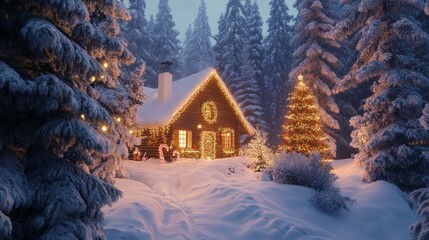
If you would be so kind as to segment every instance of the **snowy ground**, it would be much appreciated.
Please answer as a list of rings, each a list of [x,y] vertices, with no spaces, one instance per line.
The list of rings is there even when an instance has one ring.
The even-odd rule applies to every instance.
[[[357,200],[350,212],[337,216],[328,215],[315,209],[308,200],[314,193],[312,189],[291,185],[285,185],[261,181],[249,170],[245,167],[245,158],[238,157],[229,159],[210,161],[187,159],[177,163],[160,165],[159,161],[152,159],[147,162],[139,162],[127,161],[125,165],[130,173],[131,179],[117,179],[116,186],[124,192],[124,197],[112,206],[102,209],[105,213],[104,229],[109,240],[154,239],[158,240],[183,239],[229,239],[257,240],[266,239],[363,239],[367,240],[374,239],[404,240],[409,238],[408,226],[417,220],[417,216],[404,198],[403,194],[393,185],[383,182],[364,184],[360,182],[360,170],[355,167],[351,160],[343,160],[334,162],[335,171],[339,176],[338,184],[344,194]]]

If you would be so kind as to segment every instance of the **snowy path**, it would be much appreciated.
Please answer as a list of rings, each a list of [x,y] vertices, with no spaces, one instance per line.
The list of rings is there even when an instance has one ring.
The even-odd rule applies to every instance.
[[[418,218],[395,187],[384,182],[379,182],[367,185],[360,183],[359,170],[354,167],[350,161],[338,162],[336,171],[340,178],[339,185],[346,194],[358,200],[349,213],[334,217],[320,212],[313,207],[309,201],[313,193],[311,189],[296,186],[276,184],[272,182],[263,182],[257,179],[254,174],[246,169],[243,158],[234,158],[208,162],[201,160],[185,160],[179,163],[160,165],[158,161],[152,160],[146,163],[138,162],[125,162],[132,180],[117,179],[117,185],[124,193],[124,197],[111,208],[105,208],[106,218],[104,225],[108,239],[247,239],[402,239],[408,239],[408,226]]]

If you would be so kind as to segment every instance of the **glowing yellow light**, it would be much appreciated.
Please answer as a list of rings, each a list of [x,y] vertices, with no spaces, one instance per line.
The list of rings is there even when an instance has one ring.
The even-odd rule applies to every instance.
[[[129,130],[129,134],[133,134],[134,133],[133,130]]]
[[[298,77],[299,82],[300,81],[303,81],[304,77],[303,79],[303,75],[300,74]]]
[[[104,79],[104,75],[103,76],[102,74],[101,79]]]
[[[103,63],[103,67],[107,69],[109,65],[107,64],[109,63],[105,62]]]
[[[202,125],[200,124],[196,127],[199,129],[203,128],[202,127]]]
[[[103,125],[101,128],[101,129],[103,132],[107,132],[108,128],[107,126]]]
[[[121,118],[119,117],[117,117],[116,120],[116,122],[119,122],[117,123],[121,122]]]
[[[91,76],[90,79],[90,80],[91,83],[95,82],[96,79],[95,76]]]
[[[82,120],[85,120],[85,115],[83,114],[80,116]]]

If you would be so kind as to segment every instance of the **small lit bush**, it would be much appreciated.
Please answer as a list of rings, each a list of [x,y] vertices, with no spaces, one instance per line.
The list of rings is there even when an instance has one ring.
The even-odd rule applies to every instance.
[[[320,154],[314,153],[307,157],[304,155],[297,153],[288,153],[284,152],[274,161],[273,168],[273,178],[275,182],[286,184],[292,184],[312,188],[316,190],[316,194],[311,201],[313,205],[329,213],[337,213],[343,210],[348,210],[348,204],[355,202],[349,198],[341,196],[339,189],[334,186],[334,183],[337,178],[335,174],[331,172],[331,166],[327,163],[323,163]]]
[[[274,156],[270,148],[266,144],[266,138],[263,133],[258,133],[253,136],[251,141],[249,143],[242,147],[241,152],[242,155],[246,155],[250,157],[252,161],[248,167],[252,169],[257,172],[261,172],[271,166],[272,160]]]

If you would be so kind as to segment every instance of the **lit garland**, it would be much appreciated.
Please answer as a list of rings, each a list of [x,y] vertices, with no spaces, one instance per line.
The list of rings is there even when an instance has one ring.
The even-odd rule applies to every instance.
[[[147,133],[149,135],[148,138],[148,142],[149,146],[153,146],[157,144],[158,144],[159,137],[163,139],[161,140],[165,143],[167,139],[166,135],[170,129],[170,125],[168,125],[163,127],[145,128],[137,129],[134,131],[130,130],[130,134],[134,134],[137,137],[146,137]]]
[[[217,118],[218,114],[217,108],[214,102],[212,101],[207,101],[203,103],[201,109],[201,114],[205,122],[209,124],[213,124],[217,122]]]
[[[182,152],[183,157],[192,158],[199,158],[201,154],[202,153],[198,150],[190,148],[184,148],[186,149],[181,149],[181,154]]]
[[[215,132],[211,132],[203,131],[200,135],[200,139],[201,157],[206,158],[212,159],[216,158],[216,134]],[[205,143],[208,141],[213,141],[213,148],[210,149],[209,148],[207,152],[205,148]]]
[[[304,82],[301,74],[298,78],[298,82],[289,97],[288,113],[285,117],[285,123],[282,127],[283,131],[282,135],[284,142],[279,148],[288,152],[298,152],[308,156],[313,152],[320,152],[325,159],[329,153],[329,149],[327,145],[327,137],[320,122],[320,113],[318,112],[316,99],[309,88],[308,88]]]
[[[166,151],[169,151],[169,146],[166,144],[160,144],[159,149],[158,147],[159,157],[161,164],[166,163],[163,152],[163,149],[166,149]]]

